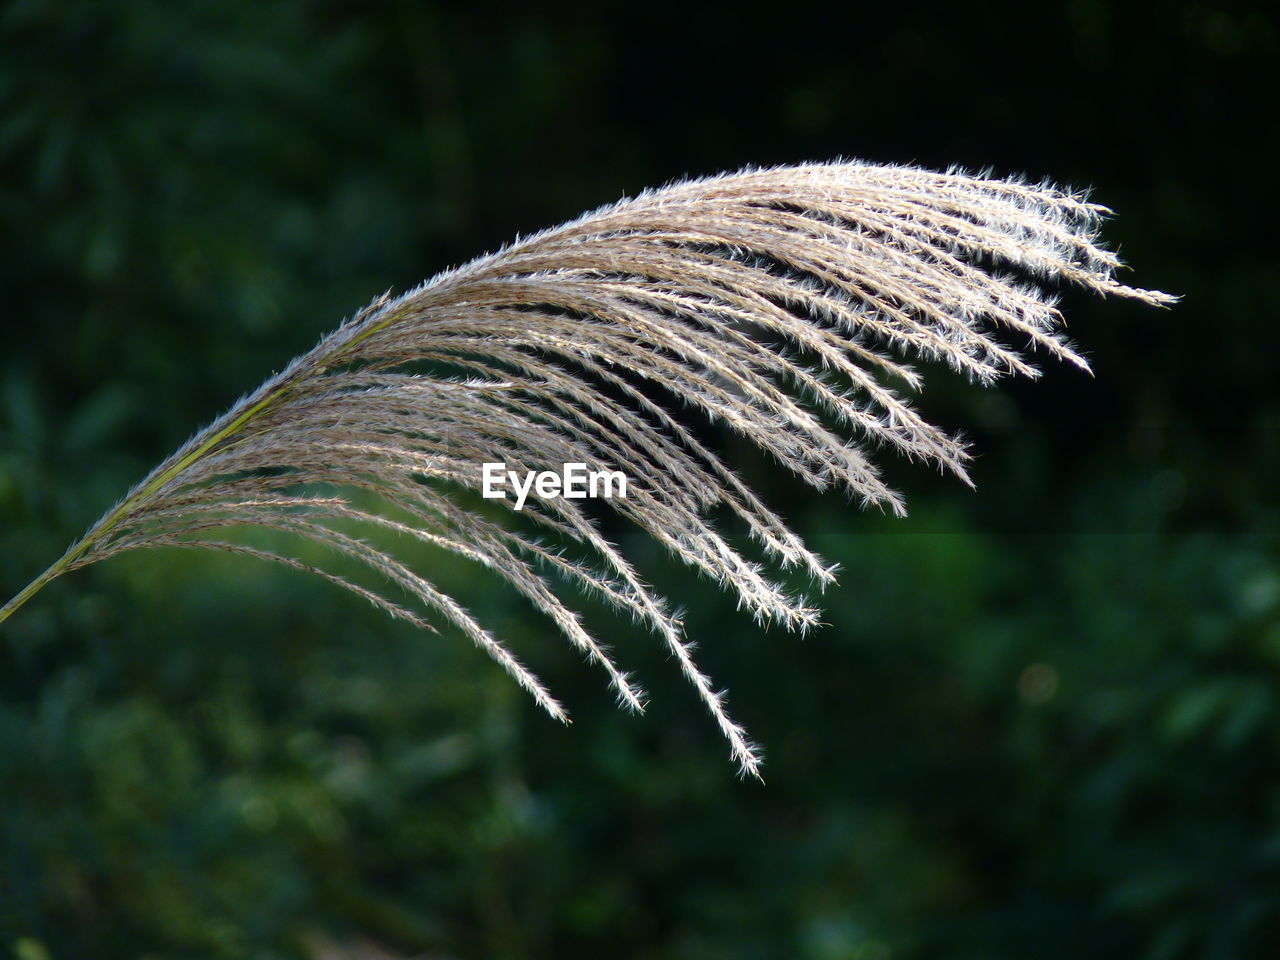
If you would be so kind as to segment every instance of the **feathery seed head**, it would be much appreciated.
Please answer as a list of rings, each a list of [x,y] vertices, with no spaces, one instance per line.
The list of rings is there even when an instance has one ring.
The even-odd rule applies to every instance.
[[[850,162],[743,170],[646,191],[444,272],[398,298],[383,294],[183,446],[141,483],[38,581],[0,611],[0,622],[52,577],[134,548],[175,545],[232,551],[312,572],[350,590],[395,617],[429,629],[427,614],[450,623],[493,657],[554,716],[567,720],[564,709],[523,664],[464,608],[394,554],[398,539],[432,544],[481,564],[525,597],[608,676],[621,704],[641,712],[646,697],[552,589],[553,574],[612,604],[659,635],[721,729],[742,772],[758,775],[761,754],[726,712],[724,696],[697,667],[680,623],[575,499],[530,497],[524,508],[549,541],[521,532],[504,511],[474,509],[460,491],[480,491],[482,463],[500,461],[528,471],[575,463],[628,476],[629,496],[607,502],[689,565],[729,589],[756,620],[802,631],[819,623],[818,611],[786,592],[710,523],[711,508],[723,508],[742,522],[770,561],[804,569],[821,588],[836,577],[698,435],[698,420],[723,424],[818,490],[838,487],[864,505],[906,512],[867,454],[868,442],[938,466],[967,482],[965,444],[921,419],[900,391],[922,385],[904,358],[937,360],[985,385],[1007,374],[1040,374],[1002,335],[1088,370],[1088,363],[1062,338],[1056,297],[1004,270],[1164,306],[1176,298],[1115,282],[1119,259],[1096,243],[1097,227],[1108,209],[1050,184]],[[379,575],[385,587],[375,590],[315,564],[217,539],[213,531],[243,525],[274,528],[310,541]]]

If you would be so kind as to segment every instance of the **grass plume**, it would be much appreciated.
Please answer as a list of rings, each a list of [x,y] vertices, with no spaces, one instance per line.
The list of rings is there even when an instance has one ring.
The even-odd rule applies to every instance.
[[[480,488],[482,463],[497,461],[528,471],[576,461],[629,476],[630,495],[608,503],[689,565],[731,591],[757,619],[801,630],[817,623],[815,609],[778,586],[707,519],[717,506],[737,515],[772,563],[801,568],[820,586],[834,574],[699,438],[698,420],[726,425],[817,489],[841,488],[863,503],[903,513],[903,502],[881,480],[866,447],[886,446],[967,479],[964,444],[920,418],[904,395],[921,384],[909,358],[940,360],[985,385],[1006,374],[1038,375],[1011,339],[1088,370],[1060,333],[1061,315],[1046,290],[998,270],[1164,306],[1175,298],[1115,281],[1119,260],[1096,242],[1105,209],[1055,186],[857,162],[747,170],[673,185],[607,206],[439,275],[403,296],[378,298],[180,447],[0,612],[2,623],[52,579],[142,546],[186,546],[231,551],[318,574],[417,626],[447,621],[491,655],[555,717],[567,713],[540,681],[468,611],[391,551],[380,531],[423,541],[480,563],[522,594],[607,675],[623,704],[641,711],[645,695],[551,588],[557,576],[603,598],[659,635],[723,732],[742,771],[757,774],[761,757],[692,656],[680,622],[575,500],[530,498],[525,512],[549,540],[534,538],[501,515],[475,509],[460,491]],[[222,539],[218,531],[247,525],[273,528],[313,542],[380,575],[378,590],[353,581],[320,564]]]

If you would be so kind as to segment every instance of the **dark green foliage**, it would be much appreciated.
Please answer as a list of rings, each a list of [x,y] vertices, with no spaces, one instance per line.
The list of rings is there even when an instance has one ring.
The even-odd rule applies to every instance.
[[[1121,215],[1109,232],[1144,284],[1187,296],[1162,315],[1068,294],[1067,317],[1098,371],[1096,381],[1062,369],[1001,396],[935,375],[921,407],[941,423],[974,425],[976,494],[909,467],[894,468],[913,515],[895,522],[798,489],[758,460],[737,464],[844,575],[823,600],[830,627],[806,639],[758,632],[727,598],[637,540],[626,547],[665,594],[684,600],[705,669],[732,689],[735,714],[767,748],[766,787],[738,781],[696,699],[648,638],[617,624],[613,640],[655,698],[645,719],[616,713],[604,683],[516,599],[464,564],[427,568],[546,677],[579,722],[562,729],[462,638],[405,629],[326,584],[240,559],[160,551],[123,558],[58,582],[0,630],[0,957],[303,957],[322,941],[369,938],[405,956],[733,958],[1266,957],[1280,941],[1280,580],[1274,254],[1259,222],[1274,159],[1250,147],[1271,119],[1250,105],[1274,69],[1280,27],[1264,7],[1074,3],[1052,10],[940,7],[916,20],[894,8],[841,21],[716,16],[699,8],[622,14],[555,4],[539,18],[466,5],[17,2],[0,9],[0,344],[0,595],[17,590],[186,435],[369,298],[585,208],[678,175],[841,154],[942,166],[956,162],[1092,184]]]

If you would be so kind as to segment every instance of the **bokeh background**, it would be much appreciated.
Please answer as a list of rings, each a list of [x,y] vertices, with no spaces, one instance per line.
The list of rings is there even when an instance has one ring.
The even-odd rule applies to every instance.
[[[0,16],[0,591],[13,594],[190,432],[374,296],[619,196],[684,175],[837,156],[984,169],[1088,186],[1119,214],[1106,231],[1143,284],[1185,295],[1164,312],[1065,291],[1072,334],[1095,361],[1096,378],[1053,368],[1041,382],[985,391],[937,370],[920,405],[976,443],[975,493],[921,468],[892,467],[913,514],[895,521],[807,492],[739,449],[734,462],[844,575],[823,600],[830,626],[804,639],[759,629],[725,596],[623,529],[616,532],[648,578],[684,605],[706,669],[732,690],[735,713],[768,750],[767,786],[738,780],[717,732],[654,639],[588,605],[592,621],[655,696],[646,718],[617,713],[603,681],[510,594],[464,564],[427,570],[518,649],[573,709],[573,727],[553,723],[462,637],[404,629],[327,584],[241,559],[168,551],[125,557],[59,581],[0,630],[0,958],[56,958],[858,958],[1242,958],[1280,955],[1280,422],[1274,145],[1280,24],[1270,3],[1073,1],[1039,4],[532,5],[144,0],[116,3],[9,0]]]

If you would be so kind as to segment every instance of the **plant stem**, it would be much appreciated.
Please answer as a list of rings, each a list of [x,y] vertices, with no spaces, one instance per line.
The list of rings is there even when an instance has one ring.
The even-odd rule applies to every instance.
[[[47,584],[65,572],[88,552],[92,546],[109,533],[129,512],[214,447],[234,433],[256,414],[287,392],[289,385],[285,384],[255,402],[251,402],[247,409],[211,435],[198,436],[191,441],[188,451],[175,456],[167,466],[162,464],[149,476],[123,501],[96,524],[57,561],[0,608],[0,625],[4,622]]]
[[[251,419],[290,393],[294,386],[288,379],[243,401],[239,413],[234,409],[223,417],[224,425],[216,429],[212,427],[197,436],[147,477],[119,504],[96,524],[59,559],[0,608],[1,625],[46,585],[67,571],[137,506],[220,443],[232,436]],[[359,332],[343,348],[344,352],[373,334],[395,322],[403,315],[399,312],[392,312],[379,323]],[[341,357],[340,353],[330,363]]]
[[[87,537],[72,546],[63,556],[0,608],[0,623],[4,622],[45,586],[66,571],[90,546],[92,541]]]

